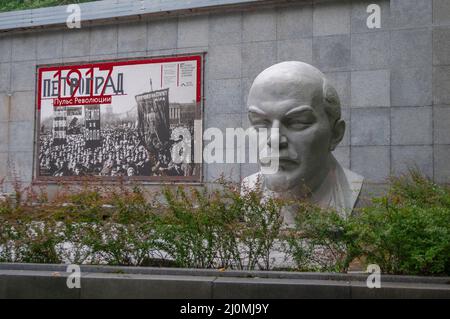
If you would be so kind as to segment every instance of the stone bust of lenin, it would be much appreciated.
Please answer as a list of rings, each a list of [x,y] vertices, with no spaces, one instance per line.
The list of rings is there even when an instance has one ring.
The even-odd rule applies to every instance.
[[[261,171],[245,178],[242,183],[243,189],[251,189],[255,187],[261,187],[265,195],[296,199],[306,199],[324,208],[335,208],[343,217],[352,212],[359,195],[363,181],[363,177],[341,166],[333,156],[332,152],[342,140],[346,129],[346,123],[341,117],[341,107],[337,92],[327,81],[324,74],[316,68],[303,62],[290,61],[276,64],[262,71],[255,79],[250,89],[248,100],[248,116],[253,129],[267,128],[269,133],[266,148],[277,139],[279,150],[278,157],[278,168],[276,172],[264,173],[264,163],[259,159]],[[294,224],[294,218],[291,212],[285,211],[283,215],[285,224]],[[271,134],[270,128],[278,128],[278,134]]]

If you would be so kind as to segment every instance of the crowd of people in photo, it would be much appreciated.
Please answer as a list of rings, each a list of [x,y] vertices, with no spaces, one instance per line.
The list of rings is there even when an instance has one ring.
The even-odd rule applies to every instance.
[[[64,143],[55,143],[51,133],[40,134],[40,147],[39,156],[40,176],[110,176],[114,177],[121,176],[192,176],[194,167],[190,163],[174,163],[171,159],[171,151],[174,141],[160,142],[156,135],[152,136],[150,145],[144,146],[136,128],[126,123],[115,126],[106,126],[101,129],[101,139],[97,147],[86,147],[84,134],[67,134]]]

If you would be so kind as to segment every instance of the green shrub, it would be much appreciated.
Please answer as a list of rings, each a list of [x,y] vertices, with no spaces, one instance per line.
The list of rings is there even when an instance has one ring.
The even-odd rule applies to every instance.
[[[14,227],[13,223],[9,221],[3,221],[3,219],[0,223],[0,262],[16,262],[16,256],[15,252],[17,249],[17,244],[19,239],[18,234]]]
[[[287,250],[296,264],[298,270],[305,271],[340,272],[346,272],[350,264],[356,257],[360,256],[361,252],[355,240],[355,236],[350,219],[353,217],[346,218],[342,217],[338,212],[330,209],[322,209],[314,205],[302,202],[304,203],[297,203],[298,211],[296,216],[295,227],[285,232],[285,240],[287,244]]]
[[[352,261],[357,258],[365,260],[365,264],[376,263],[384,273],[418,275],[435,275],[450,274],[450,189],[436,184],[412,170],[409,175],[391,179],[391,187],[385,196],[373,199],[372,205],[356,211],[353,215],[343,218],[336,211],[325,210],[306,203],[298,203],[299,208],[295,228],[286,234],[287,250],[294,260],[299,270],[320,271],[346,271]]]
[[[48,221],[44,222],[31,222],[26,224],[18,225],[16,229],[20,235],[16,243],[16,257],[17,261],[25,263],[46,263],[55,264],[62,263],[61,257],[57,252],[56,248],[64,239],[61,232],[60,224],[53,221]]]
[[[183,188],[179,188],[174,192],[166,188],[163,193],[167,202],[167,209],[159,216],[156,227],[159,248],[167,253],[181,267],[212,268],[215,260],[217,238],[214,233],[215,225],[215,221],[212,215],[208,214],[210,210],[208,208],[215,204],[207,202],[205,197],[207,195],[194,189],[189,195]]]
[[[51,199],[45,192],[32,189],[21,189],[17,184],[14,198],[0,201],[0,262],[66,263],[141,266],[171,266],[201,268],[252,269],[275,269],[273,255],[280,252],[293,261],[296,270],[346,272],[354,259],[378,264],[384,273],[401,274],[430,275],[450,274],[450,188],[438,185],[412,171],[408,176],[392,179],[389,191],[382,197],[373,199],[373,203],[345,218],[333,210],[320,208],[307,203],[264,198],[261,190],[241,191],[234,185],[221,181],[220,187],[210,190],[206,187],[189,187],[167,188],[160,194],[146,194],[138,187],[92,185],[88,182],[75,189],[65,188]],[[296,225],[291,228],[282,227],[282,208],[287,205],[297,208]]]
[[[122,187],[118,189],[103,189],[85,190],[70,195],[63,200],[71,204],[60,208],[55,212],[64,222],[64,229],[66,241],[72,244],[64,256],[76,263],[81,263],[88,260],[92,263],[104,263],[114,265],[141,266],[149,259],[154,246],[153,229],[153,213],[142,192],[138,187],[127,189]]]
[[[181,267],[207,268],[260,269],[269,269],[271,264],[270,254],[278,237],[281,224],[280,211],[282,206],[275,200],[262,201],[261,194],[257,191],[253,191],[241,196],[236,188],[229,185],[218,190],[209,192],[205,189],[199,190],[194,188],[189,191],[179,187],[175,192],[167,189],[163,192],[167,203],[166,208],[160,209],[165,212],[159,218],[157,229],[160,250],[167,252],[176,262]]]
[[[8,199],[0,204],[0,260],[4,262],[46,263],[60,263],[61,259],[56,251],[55,247],[62,239],[60,225],[55,219],[45,215],[40,212],[34,215],[28,214],[25,209],[20,200],[21,196],[16,189],[16,195],[14,200]]]
[[[243,194],[234,193],[232,199],[234,203],[241,203],[242,207],[239,211],[244,215],[239,219],[244,222],[238,229],[237,239],[242,247],[240,260],[242,266],[242,259],[247,263],[245,269],[263,269],[268,270],[272,268],[274,261],[272,254],[279,252],[281,248],[278,244],[283,223],[282,208],[286,204],[284,200],[269,198],[271,199],[264,198],[262,190],[258,189],[250,191],[246,190]]]
[[[368,262],[378,264],[384,272],[396,274],[408,274],[427,275],[450,274],[450,190],[444,186],[440,186],[413,171],[407,176],[393,179],[391,189],[387,195],[373,200],[373,205],[363,209],[358,217],[354,219],[352,225],[358,237],[357,241]]]

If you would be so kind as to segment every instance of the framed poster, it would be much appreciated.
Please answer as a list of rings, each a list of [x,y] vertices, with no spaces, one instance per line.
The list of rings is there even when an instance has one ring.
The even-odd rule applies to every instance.
[[[202,116],[202,96],[201,77],[202,55],[189,56],[65,65],[40,66],[37,70],[38,75],[37,92],[37,111],[36,180],[72,181],[88,177],[111,180],[128,179],[168,182],[174,181],[201,182],[201,163],[194,162],[194,125]],[[183,161],[178,157],[183,152]]]

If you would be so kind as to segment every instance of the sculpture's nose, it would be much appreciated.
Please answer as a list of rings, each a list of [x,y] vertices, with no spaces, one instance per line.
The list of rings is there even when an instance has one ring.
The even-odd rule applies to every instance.
[[[267,145],[270,147],[276,142],[278,142],[279,148],[280,150],[288,147],[288,142],[287,137],[281,134],[280,135],[279,127],[279,123],[278,121],[274,121],[268,135]]]

